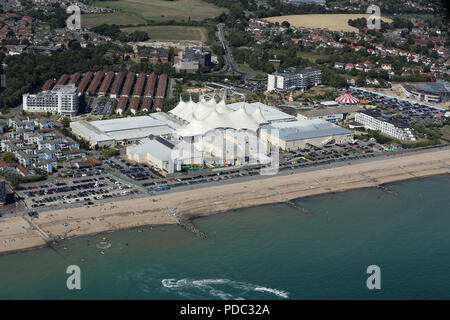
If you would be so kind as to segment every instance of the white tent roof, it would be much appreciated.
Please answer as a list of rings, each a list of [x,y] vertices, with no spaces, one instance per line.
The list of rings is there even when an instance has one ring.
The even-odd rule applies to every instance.
[[[202,135],[211,130],[218,128],[229,128],[237,130],[243,129],[256,131],[262,123],[268,123],[261,111],[260,108],[256,108],[251,114],[248,109],[243,106],[234,110],[228,107],[223,99],[218,104],[213,97],[207,102],[203,97],[196,103],[191,100],[187,103],[181,100],[177,106],[169,112],[178,117],[190,123],[176,132],[182,137]]]

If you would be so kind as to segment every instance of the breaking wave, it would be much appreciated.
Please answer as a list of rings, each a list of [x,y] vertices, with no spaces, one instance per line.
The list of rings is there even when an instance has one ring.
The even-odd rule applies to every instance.
[[[111,247],[111,243],[109,242],[102,241],[100,242],[95,246],[99,249],[103,249],[101,250],[108,249]]]
[[[208,293],[213,296],[225,300],[243,300],[242,296],[250,292],[266,293],[272,295],[274,295],[280,298],[289,299],[289,293],[285,291],[261,286],[249,283],[235,281],[227,279],[210,279],[194,280],[185,278],[180,280],[172,279],[164,279],[161,281],[164,288],[178,291],[180,295],[184,295],[183,289],[197,289],[204,293]],[[227,288],[240,291],[238,295],[223,291]]]

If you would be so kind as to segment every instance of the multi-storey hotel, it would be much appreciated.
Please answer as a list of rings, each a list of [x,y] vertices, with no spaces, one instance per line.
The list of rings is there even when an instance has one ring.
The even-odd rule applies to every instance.
[[[412,129],[398,122],[396,122],[392,119],[387,119],[383,117],[381,113],[374,110],[364,110],[355,114],[355,121],[363,125],[367,129],[376,130],[400,140],[415,141],[416,139],[413,133]]]
[[[284,72],[280,73],[268,74],[268,84],[267,91],[291,91],[298,90],[303,91],[313,86],[321,84],[321,70],[311,67],[307,67],[302,69],[290,68],[286,69]]]
[[[61,115],[71,117],[77,114],[79,105],[78,102],[78,88],[73,84],[69,85],[57,85],[52,90],[44,91],[34,95],[30,94],[23,94],[23,110],[31,112],[56,112]]]

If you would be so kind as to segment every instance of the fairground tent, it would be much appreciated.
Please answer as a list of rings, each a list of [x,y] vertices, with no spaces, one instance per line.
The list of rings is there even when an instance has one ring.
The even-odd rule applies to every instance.
[[[359,102],[359,100],[351,95],[349,92],[346,92],[345,94],[335,100],[337,102],[340,104],[355,104]]]

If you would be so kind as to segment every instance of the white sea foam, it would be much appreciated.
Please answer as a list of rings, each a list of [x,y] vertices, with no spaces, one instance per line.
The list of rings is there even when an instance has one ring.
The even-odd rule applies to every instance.
[[[95,246],[99,249],[103,249],[101,250],[108,249],[111,247],[111,244],[112,243],[103,241],[99,243]]]
[[[249,292],[256,292],[265,293],[288,299],[289,297],[289,293],[285,291],[261,286],[248,283],[235,281],[227,279],[208,279],[194,280],[185,278],[187,279],[163,279],[162,282],[163,287],[173,290],[177,290],[179,294],[183,293],[185,289],[194,289],[199,290],[204,293],[209,293],[211,296],[226,300],[243,300],[242,296]],[[235,296],[231,293],[224,291],[227,286],[235,290],[240,290],[239,296]],[[220,286],[220,289],[216,288]]]

